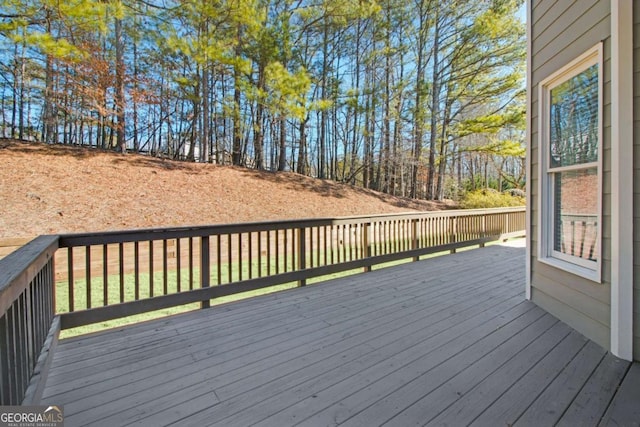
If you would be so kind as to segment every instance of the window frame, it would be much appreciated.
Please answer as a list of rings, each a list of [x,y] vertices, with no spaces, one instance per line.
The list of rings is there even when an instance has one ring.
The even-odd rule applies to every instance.
[[[603,151],[604,77],[603,46],[600,42],[539,83],[538,148],[539,175],[538,184],[539,197],[538,216],[538,260],[544,263],[598,283],[602,283],[602,205]],[[597,161],[579,164],[552,167],[550,146],[551,132],[550,120],[551,108],[551,91],[555,88],[590,68],[597,64],[598,86],[598,142]],[[597,236],[595,244],[598,256],[596,261],[591,261],[557,251],[554,247],[554,238],[555,228],[554,215],[555,201],[554,197],[555,187],[554,178],[557,173],[588,170],[596,167],[597,179]]]

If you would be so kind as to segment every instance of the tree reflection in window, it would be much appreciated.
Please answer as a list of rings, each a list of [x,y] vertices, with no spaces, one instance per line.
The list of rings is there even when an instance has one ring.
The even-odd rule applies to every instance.
[[[550,167],[554,168],[594,162],[598,161],[598,65],[594,64],[586,70],[555,87],[551,91],[550,116]]]

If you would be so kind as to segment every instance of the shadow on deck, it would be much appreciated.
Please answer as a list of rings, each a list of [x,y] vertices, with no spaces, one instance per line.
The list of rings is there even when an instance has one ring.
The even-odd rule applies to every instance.
[[[41,403],[64,405],[66,426],[97,425],[264,426],[485,425],[495,426],[518,425],[632,425],[637,409],[640,368],[618,359],[524,298],[524,248],[494,246],[399,266],[105,332],[59,342]]]

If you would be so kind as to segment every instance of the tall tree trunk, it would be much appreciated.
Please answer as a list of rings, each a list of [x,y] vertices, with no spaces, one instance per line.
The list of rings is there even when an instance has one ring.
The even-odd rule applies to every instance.
[[[356,174],[358,158],[358,137],[360,133],[358,129],[360,110],[359,112],[360,92],[360,60],[361,56],[360,52],[362,19],[358,19],[356,34],[355,65],[355,81],[353,109],[353,129],[351,147],[350,170],[350,184],[356,184]]]
[[[311,116],[307,113],[305,119],[300,122],[299,131],[299,145],[297,165],[297,172],[303,175],[307,175],[307,169],[308,159],[307,154],[306,131],[306,126]]]
[[[17,130],[17,122],[18,108],[19,84],[18,57],[18,45],[17,41],[14,45],[14,54],[12,71],[13,77],[12,103],[11,126],[11,138],[16,138],[18,133]]]
[[[238,166],[242,164],[242,144],[241,111],[241,107],[240,103],[241,99],[241,93],[240,80],[241,76],[239,66],[234,66],[234,86],[233,109],[233,132],[232,155],[232,164]],[[236,49],[236,54],[238,57],[242,54],[240,46],[241,36],[242,31],[238,28],[238,37]]]
[[[200,144],[200,162],[209,162],[209,155],[210,125],[209,87],[209,79],[208,62],[205,62],[202,72],[202,80],[201,84],[202,88],[202,123],[202,132]]]
[[[284,171],[286,167],[286,117],[280,116],[278,119],[280,129],[279,136],[279,154],[277,166],[277,171]],[[301,130],[303,136],[305,131],[303,126]]]
[[[436,190],[436,196],[438,200],[443,200],[443,191],[444,179],[446,174],[446,170],[448,154],[447,152],[448,148],[448,134],[449,118],[451,106],[447,95],[447,99],[443,116],[442,126],[440,140],[438,171]]]
[[[20,89],[19,102],[18,116],[19,126],[18,137],[21,141],[24,139],[25,121],[24,122],[25,96],[25,85],[26,63],[24,55],[25,53],[25,42],[23,41],[21,46],[20,63],[20,84],[19,91]]]
[[[391,167],[390,163],[391,141],[391,55],[391,17],[390,0],[387,0],[387,6],[386,17],[387,19],[385,33],[385,67],[384,108],[384,119],[383,117],[384,126],[382,158],[381,161],[383,168],[381,184],[381,190],[386,193],[390,193],[390,181]]]
[[[327,108],[323,108],[321,112],[319,135],[319,155],[318,178],[323,179],[326,177],[326,139],[327,113]],[[321,86],[321,96],[322,100],[326,100],[327,90],[328,56],[328,25],[327,18],[325,15],[323,29],[323,49],[322,47],[323,55],[322,67]]]
[[[139,144],[138,125],[138,103],[135,95],[132,100],[132,107],[133,129],[133,146],[134,152],[139,152],[140,148]],[[134,74],[133,79],[134,91],[137,92],[139,83],[138,78],[139,69],[138,68],[138,61],[137,42],[134,41],[132,46],[133,50],[133,58]]]
[[[193,100],[193,117],[191,127],[190,139],[189,146],[189,151],[187,157],[187,161],[195,161],[195,148],[198,143],[197,130],[198,130],[199,106],[199,97],[195,96]],[[194,91],[197,95],[200,92],[199,83]]]
[[[432,97],[431,104],[431,122],[430,137],[429,158],[427,184],[427,200],[434,200],[434,187],[435,163],[436,145],[438,134],[437,129],[439,112],[440,94],[440,90],[439,51],[440,47],[439,32],[440,28],[439,21],[439,17],[436,9],[433,49]]]
[[[425,116],[422,95],[423,97],[425,74],[425,65],[424,50],[426,42],[426,32],[428,26],[426,12],[424,9],[424,0],[420,0],[418,7],[419,22],[416,71],[416,79],[415,102],[413,120],[414,129],[413,136],[414,140],[412,149],[410,191],[409,196],[412,198],[417,198],[418,180],[418,173],[422,154],[422,150]]]
[[[125,131],[126,127],[125,116],[126,105],[125,90],[125,75],[124,52],[124,45],[122,27],[122,21],[116,17],[115,22],[115,37],[116,59],[116,89],[115,93],[116,111],[116,116],[117,144],[118,148],[121,153],[126,153],[126,138]]]
[[[208,56],[205,52],[205,58],[202,70],[201,92],[202,100],[202,131],[200,143],[200,162],[209,162],[210,121],[209,90],[209,81],[210,77],[209,70],[209,61]],[[208,22],[205,19],[204,26],[204,36],[205,40],[208,40],[209,36]]]
[[[254,140],[255,162],[255,167],[260,170],[264,170],[264,139],[263,120],[264,104],[261,95],[265,87],[265,66],[261,59],[258,68],[258,83],[257,88],[260,95],[258,96],[256,108],[256,113],[254,127]]]
[[[376,124],[376,116],[375,112],[376,108],[375,95],[371,89],[371,93],[368,98],[367,119],[367,128],[368,126],[367,134],[365,167],[367,172],[367,188],[377,189],[377,184],[375,176],[374,147],[375,146]],[[374,78],[370,75],[371,83],[370,81],[371,88],[373,88]]]

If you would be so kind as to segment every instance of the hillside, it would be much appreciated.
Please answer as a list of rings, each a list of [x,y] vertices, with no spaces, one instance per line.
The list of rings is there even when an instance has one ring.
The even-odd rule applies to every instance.
[[[125,155],[83,148],[37,144],[0,140],[0,238],[28,237],[42,234],[241,222],[297,218],[326,217],[443,209],[445,204],[399,198],[372,191],[289,173],[273,173],[223,166],[177,162],[130,154]]]

